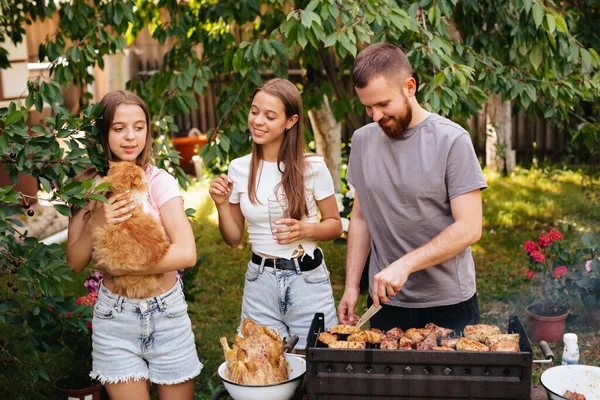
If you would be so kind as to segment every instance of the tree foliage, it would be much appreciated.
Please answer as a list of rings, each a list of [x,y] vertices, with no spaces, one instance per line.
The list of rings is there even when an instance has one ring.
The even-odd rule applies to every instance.
[[[358,129],[363,111],[347,80],[356,53],[370,43],[385,40],[399,44],[409,56],[419,80],[419,98],[430,111],[441,113],[460,121],[475,113],[491,94],[500,94],[528,111],[566,124],[576,120],[573,137],[583,137],[588,147],[598,146],[600,125],[585,108],[600,98],[600,58],[594,46],[597,30],[587,30],[588,7],[598,14],[597,2],[556,3],[544,0],[502,0],[498,1],[452,0],[393,1],[389,0],[241,0],[192,0],[185,2],[166,0],[75,0],[68,2],[32,2],[21,0],[0,0],[0,43],[22,43],[25,25],[58,14],[58,29],[38,48],[39,61],[51,63],[41,76],[28,82],[27,98],[0,110],[0,158],[15,183],[18,171],[38,178],[48,198],[60,213],[69,215],[68,205],[82,205],[90,199],[102,200],[102,188],[89,181],[73,183],[72,177],[86,167],[106,168],[105,158],[98,143],[95,123],[101,114],[97,106],[90,105],[91,93],[81,97],[81,112],[74,115],[63,106],[62,89],[72,84],[82,88],[93,82],[92,67],[104,68],[105,57],[120,52],[147,28],[155,40],[170,47],[158,71],[149,77],[136,77],[127,85],[150,104],[159,166],[171,169],[185,187],[187,180],[178,165],[177,154],[169,147],[169,136],[177,129],[173,117],[197,107],[195,95],[206,93],[210,80],[218,78],[218,126],[210,132],[210,142],[202,151],[205,162],[215,169],[224,169],[230,159],[248,151],[250,144],[246,129],[248,102],[253,89],[269,76],[288,77],[290,66],[302,70],[300,85],[306,109],[319,108],[324,95],[328,96],[336,118]],[[52,344],[52,330],[37,329],[35,322],[50,323],[43,310],[72,303],[62,300],[61,284],[70,278],[63,250],[17,233],[14,226],[28,200],[9,186],[0,189],[0,262],[8,268],[0,273],[0,284],[11,284],[19,291],[2,291],[0,326],[24,328],[12,330],[30,343],[17,355],[3,332],[0,336],[0,350],[10,362],[2,373],[7,377],[26,372],[34,380],[48,375],[37,368],[38,355]],[[51,107],[53,115],[42,125],[26,127],[28,111]],[[0,67],[9,67],[5,45],[0,46]],[[6,272],[11,265],[20,270],[17,276]]]

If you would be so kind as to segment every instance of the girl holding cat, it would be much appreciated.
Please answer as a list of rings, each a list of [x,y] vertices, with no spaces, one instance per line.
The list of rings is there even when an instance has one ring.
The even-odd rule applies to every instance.
[[[156,383],[159,399],[193,399],[195,377],[200,373],[202,366],[196,353],[195,342],[180,281],[175,274],[177,270],[193,266],[197,260],[194,236],[183,207],[183,202],[175,179],[166,172],[152,165],[152,138],[149,113],[146,105],[136,94],[118,89],[109,93],[100,101],[104,107],[103,118],[98,124],[102,146],[109,161],[124,161],[134,163],[145,170],[148,188],[148,211],[162,226],[170,242],[167,252],[146,274],[160,274],[160,282],[147,298],[139,299],[116,294],[114,276],[105,272],[94,309],[93,324],[93,369],[89,375],[100,380],[105,386],[111,399],[150,399],[149,382]],[[92,237],[95,230],[116,224],[121,224],[131,218],[135,204],[130,192],[110,196],[107,204],[92,201],[85,209],[74,209],[68,230],[67,263],[76,273],[81,272],[90,262],[94,248]],[[80,174],[79,179],[89,179],[99,174],[89,169]],[[96,260],[97,266],[101,268],[102,260]],[[141,236],[139,241],[152,239]]]
[[[247,267],[242,309],[242,322],[246,317],[272,329],[276,327],[282,336],[298,335],[298,349],[306,348],[306,337],[315,312],[324,312],[326,328],[337,324],[336,311],[329,276],[318,241],[332,240],[341,236],[342,228],[331,175],[322,158],[305,153],[302,102],[298,88],[288,80],[275,78],[269,81],[255,91],[248,117],[248,126],[253,142],[252,153],[232,161],[227,174],[220,175],[211,185],[209,191],[218,211],[220,232],[228,245],[235,249],[243,240],[245,220],[248,224],[249,241],[252,247],[252,257]],[[286,215],[269,219],[269,199],[277,206],[287,208]],[[321,215],[321,222],[317,216],[317,209]]]

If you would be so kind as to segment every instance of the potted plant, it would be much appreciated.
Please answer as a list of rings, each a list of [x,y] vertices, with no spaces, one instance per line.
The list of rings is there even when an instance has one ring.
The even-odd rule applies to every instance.
[[[92,369],[92,344],[91,331],[92,327],[91,320],[94,305],[97,299],[99,282],[101,278],[100,273],[96,272],[87,278],[84,284],[88,290],[88,294],[76,300],[77,307],[75,312],[59,313],[60,317],[63,322],[63,340],[71,357],[71,364],[66,374],[54,381],[55,390],[59,393],[62,399],[101,400],[102,384],[89,376]]]
[[[592,235],[585,235],[582,239],[584,246],[580,251],[583,255],[582,262],[578,263],[575,270],[576,276],[572,286],[573,291],[576,293],[585,311],[586,317],[589,323],[596,328],[600,330],[600,241]]]
[[[535,300],[526,308],[530,325],[530,337],[535,343],[542,340],[551,341],[560,340],[564,334],[565,324],[569,309],[568,281],[573,279],[573,274],[569,275],[569,267],[573,261],[571,255],[562,243],[563,236],[556,228],[539,237],[537,242],[527,241],[524,246],[531,267],[523,273],[532,286]]]

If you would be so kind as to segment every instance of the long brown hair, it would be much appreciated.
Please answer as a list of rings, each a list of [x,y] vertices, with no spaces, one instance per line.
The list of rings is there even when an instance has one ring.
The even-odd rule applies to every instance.
[[[304,176],[305,169],[307,164],[304,149],[304,135],[302,101],[301,96],[296,86],[287,79],[275,78],[270,80],[254,91],[253,96],[262,91],[280,99],[284,105],[286,117],[290,118],[297,114],[298,120],[294,126],[285,132],[283,141],[278,155],[277,164],[279,171],[283,174],[280,184],[287,198],[289,217],[300,220],[308,214]],[[261,144],[253,143],[248,185],[248,196],[253,205],[258,203],[256,192],[257,188],[261,164],[263,156]],[[286,168],[282,171],[282,165]]]
[[[136,105],[142,109],[145,115],[147,132],[144,148],[135,161],[137,165],[144,169],[153,162],[153,148],[152,143],[153,137],[150,124],[150,115],[147,104],[138,96],[131,92],[123,90],[115,90],[107,93],[100,102],[103,107],[103,112],[102,119],[98,120],[96,124],[98,128],[101,145],[108,161],[113,161],[115,157],[112,152],[109,145],[109,133],[114,117],[116,110],[121,104]],[[89,167],[74,177],[74,181],[81,181],[87,179],[92,179],[102,174],[94,167]],[[73,217],[81,208],[73,206],[71,208]]]

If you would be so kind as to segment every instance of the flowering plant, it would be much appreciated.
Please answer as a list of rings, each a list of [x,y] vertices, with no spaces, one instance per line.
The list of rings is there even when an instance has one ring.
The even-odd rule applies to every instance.
[[[88,291],[87,295],[78,298],[75,302],[76,307],[74,312],[70,312],[62,313],[61,310],[49,310],[51,311],[58,312],[63,322],[63,327],[62,331],[64,342],[73,358],[71,362],[70,368],[66,376],[56,381],[55,384],[64,389],[80,389],[88,387],[95,383],[89,376],[92,365],[92,342],[91,335],[92,325],[91,321],[93,309],[97,299],[99,284],[102,276],[99,272],[95,272],[86,278],[84,285]]]
[[[536,298],[529,308],[534,313],[546,316],[562,315],[568,311],[569,301],[568,286],[574,275],[569,269],[573,262],[573,258],[562,242],[563,236],[557,229],[553,229],[538,238],[537,242],[527,241],[523,247],[527,253],[527,257],[530,263],[530,268],[524,272],[526,279],[532,283]]]
[[[577,274],[572,287],[574,289],[586,310],[600,306],[600,240],[592,235],[584,235],[582,239],[584,248],[579,251],[582,255],[582,262],[578,263]]]

